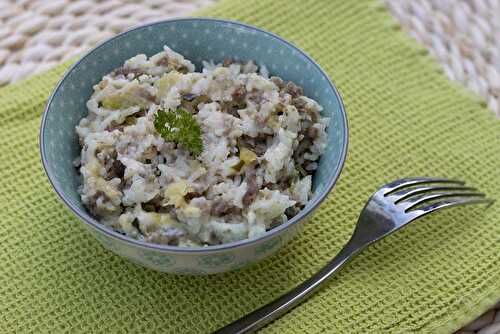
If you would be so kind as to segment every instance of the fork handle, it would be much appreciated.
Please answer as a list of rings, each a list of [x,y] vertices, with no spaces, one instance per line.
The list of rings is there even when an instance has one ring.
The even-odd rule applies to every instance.
[[[311,295],[337,271],[357,254],[365,247],[358,244],[360,243],[354,242],[352,238],[333,259],[318,272],[310,278],[282,296],[262,307],[248,314],[228,325],[216,331],[212,334],[237,334],[252,333],[272,321],[278,318],[291,309],[299,304]]]

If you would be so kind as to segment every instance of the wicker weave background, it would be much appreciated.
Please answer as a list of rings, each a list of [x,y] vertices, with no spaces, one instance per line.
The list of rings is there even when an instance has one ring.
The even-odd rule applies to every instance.
[[[444,71],[449,78],[460,82],[479,95],[487,102],[489,108],[500,117],[500,0],[385,0],[388,7],[393,14],[399,21],[404,30],[425,46],[443,67]]]

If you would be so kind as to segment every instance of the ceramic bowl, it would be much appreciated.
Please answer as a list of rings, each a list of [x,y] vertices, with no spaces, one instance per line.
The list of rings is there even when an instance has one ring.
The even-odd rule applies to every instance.
[[[236,22],[202,18],[186,18],[159,22],[135,28],[116,36],[94,48],[74,64],[65,74],[54,90],[46,106],[40,130],[40,148],[43,165],[50,182],[61,199],[105,248],[140,265],[160,271],[181,274],[209,274],[238,269],[267,257],[276,251],[301,230],[308,217],[326,197],[333,187],[341,171],[347,153],[348,130],[345,112],[339,93],[326,74],[314,60],[297,47],[275,35],[257,28]],[[249,239],[217,246],[187,248],[150,244],[135,240],[103,226],[83,207],[78,191],[81,179],[72,163],[80,152],[75,126],[87,114],[86,103],[92,92],[92,86],[99,82],[103,75],[122,65],[125,60],[140,53],[152,55],[162,50],[165,44],[194,62],[199,70],[202,59],[219,62],[228,57],[238,60],[253,60],[259,65],[265,65],[270,73],[303,86],[305,95],[317,100],[324,108],[323,114],[331,118],[328,130],[328,147],[321,159],[313,180],[314,197],[300,213],[288,222],[255,239]]]

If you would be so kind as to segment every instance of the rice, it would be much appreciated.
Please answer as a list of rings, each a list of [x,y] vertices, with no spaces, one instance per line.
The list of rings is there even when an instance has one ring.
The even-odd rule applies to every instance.
[[[237,63],[227,60],[222,65],[204,61],[202,72],[195,72],[194,64],[166,46],[163,51],[149,58],[141,54],[126,61],[123,66],[104,76],[87,102],[88,116],[82,119],[76,129],[81,145],[81,155],[76,161],[83,179],[80,191],[82,201],[93,215],[103,224],[130,237],[152,243],[185,246],[215,245],[259,236],[276,226],[284,223],[300,211],[311,197],[312,176],[326,145],[326,129],[330,119],[320,116],[322,108],[316,101],[304,96],[300,87],[270,75],[266,68],[256,66],[252,61]],[[198,156],[180,144],[165,140],[155,129],[154,122],[157,112],[182,108],[191,114],[199,125],[202,133],[203,150]]]

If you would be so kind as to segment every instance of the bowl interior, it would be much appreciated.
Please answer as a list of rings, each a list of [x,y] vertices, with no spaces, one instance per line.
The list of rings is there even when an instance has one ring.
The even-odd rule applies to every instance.
[[[122,65],[125,60],[140,53],[144,53],[150,56],[162,50],[165,44],[194,62],[199,71],[203,60],[211,60],[219,62],[228,57],[238,60],[253,60],[259,65],[265,65],[270,73],[292,81],[304,87],[305,95],[317,100],[324,108],[323,114],[331,118],[328,130],[328,147],[321,159],[313,180],[314,196],[307,206],[315,206],[336,179],[344,161],[347,141],[347,125],[341,100],[334,87],[315,62],[294,46],[274,35],[255,28],[237,23],[210,19],[199,19],[195,18],[160,22],[126,32],[100,45],[85,56],[70,69],[54,92],[48,104],[41,130],[41,146],[43,161],[49,177],[55,189],[68,205],[82,217],[92,220],[82,203],[77,190],[81,181],[73,162],[80,152],[77,136],[74,129],[80,119],[87,114],[86,103],[92,92],[92,86],[98,83],[103,75]]]

